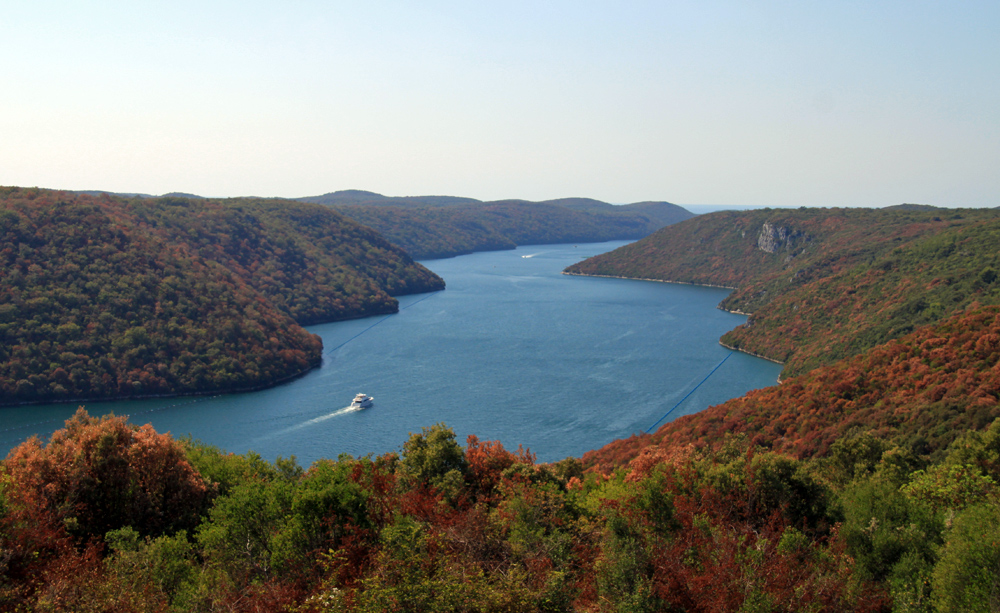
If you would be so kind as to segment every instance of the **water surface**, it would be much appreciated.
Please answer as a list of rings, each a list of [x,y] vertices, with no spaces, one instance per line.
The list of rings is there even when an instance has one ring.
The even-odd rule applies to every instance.
[[[446,291],[401,298],[399,314],[314,326],[309,329],[323,338],[325,351],[323,366],[290,383],[258,392],[211,397],[94,403],[86,407],[91,414],[128,414],[134,423],[152,423],[157,430],[192,436],[238,454],[252,449],[268,459],[295,454],[305,466],[323,456],[378,454],[398,450],[409,434],[441,421],[454,429],[463,443],[468,433],[515,448],[522,443],[546,462],[576,455],[651,427],[730,353],[716,342],[721,335],[746,319],[715,308],[729,290],[650,282],[561,275],[567,265],[626,243],[611,242],[598,244],[530,246],[423,262],[448,282]],[[737,352],[702,386],[671,413],[671,419],[775,383],[781,366]],[[0,409],[0,442],[4,453],[32,433],[47,436],[76,410],[73,404]],[[357,391],[373,395],[375,406],[358,412],[346,409]]]

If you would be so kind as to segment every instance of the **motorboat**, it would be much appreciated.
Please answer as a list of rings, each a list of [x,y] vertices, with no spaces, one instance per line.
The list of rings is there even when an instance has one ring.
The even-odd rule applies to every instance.
[[[362,409],[371,407],[373,404],[373,397],[367,395],[363,393],[358,393],[354,398],[349,408],[356,409]]]

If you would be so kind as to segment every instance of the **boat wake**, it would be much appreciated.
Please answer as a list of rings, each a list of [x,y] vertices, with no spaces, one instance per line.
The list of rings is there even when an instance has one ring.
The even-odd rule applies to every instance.
[[[324,421],[347,413],[351,413],[363,410],[361,407],[346,406],[331,413],[314,418],[300,424],[294,427],[303,427]]]
[[[522,255],[521,257],[525,259],[529,259],[545,253],[547,252],[540,252],[536,253],[527,255]]]
[[[348,406],[327,414],[316,417],[274,432],[262,438],[270,438],[275,436],[279,436],[293,432],[303,428],[308,427],[339,416],[364,410],[362,407],[356,407]]]

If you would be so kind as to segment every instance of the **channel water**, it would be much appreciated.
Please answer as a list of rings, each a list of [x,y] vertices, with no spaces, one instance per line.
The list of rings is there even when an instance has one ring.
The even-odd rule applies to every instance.
[[[253,450],[269,460],[294,455],[305,466],[322,457],[375,455],[398,450],[411,432],[442,422],[454,429],[461,443],[470,434],[514,448],[523,444],[545,462],[577,455],[649,428],[672,409],[667,421],[776,382],[781,366],[736,352],[702,385],[690,393],[729,353],[717,338],[746,319],[715,308],[729,290],[643,281],[561,275],[565,266],[627,243],[609,242],[595,244],[524,246],[512,251],[478,253],[423,263],[446,280],[446,291],[402,297],[398,314],[314,326],[309,329],[324,339],[324,358],[321,367],[289,383],[258,392],[201,397],[91,403],[85,407],[93,415],[127,415],[136,424],[151,423],[158,431],[190,436],[237,454]],[[0,408],[0,447],[4,454],[33,433],[46,438],[76,410],[76,404]],[[349,404],[358,391],[374,396],[374,407],[350,411]]]

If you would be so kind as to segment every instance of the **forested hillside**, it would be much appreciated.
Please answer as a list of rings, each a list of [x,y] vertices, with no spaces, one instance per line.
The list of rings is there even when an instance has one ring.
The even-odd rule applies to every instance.
[[[995,210],[891,209],[848,209],[768,210],[745,212],[721,212],[703,216],[664,229],[640,241],[569,267],[567,273],[618,276],[726,286],[738,288],[719,305],[726,309],[751,314],[747,323],[722,337],[725,344],[786,363],[785,377],[856,354],[906,333],[921,325],[934,323],[974,303],[1000,304],[1000,288],[996,271],[1000,269],[1000,214]]]
[[[236,274],[303,325],[396,311],[396,301],[390,297],[443,289],[443,281],[379,235],[338,215],[326,207],[275,199],[236,199],[218,200],[163,197],[156,199],[133,199],[124,204],[128,211],[139,221],[174,243],[183,244],[203,257],[218,262]]]
[[[472,198],[449,196],[419,196],[391,197],[363,190],[343,190],[319,196],[296,198],[296,201],[330,206],[343,215],[376,230],[394,244],[402,247],[415,259],[428,259],[448,257],[480,251],[512,249],[521,244],[545,244],[575,242],[596,242],[641,238],[667,225],[694,217],[686,209],[668,202],[652,201],[619,206],[587,198],[569,198],[537,202],[514,200],[483,202]],[[79,194],[154,198],[143,194],[116,194],[98,191],[86,191]],[[200,198],[189,194],[166,194],[188,198]],[[243,199],[262,203],[263,199]]]
[[[1,188],[0,203],[0,404],[94,398],[114,398],[254,388],[269,385],[308,370],[321,359],[321,342],[298,325],[395,311],[395,294],[442,289],[443,282],[379,236],[321,206],[286,201],[118,198],[31,189]]]
[[[647,202],[617,206],[591,199],[576,198],[537,202],[517,200],[482,202],[473,199],[442,196],[398,197],[392,198],[357,190],[348,190],[299,200],[330,205],[344,215],[374,229],[418,259],[448,257],[478,251],[511,249],[518,245],[581,242],[599,242],[643,237],[666,225],[691,218],[693,214],[678,206],[665,202]]]

